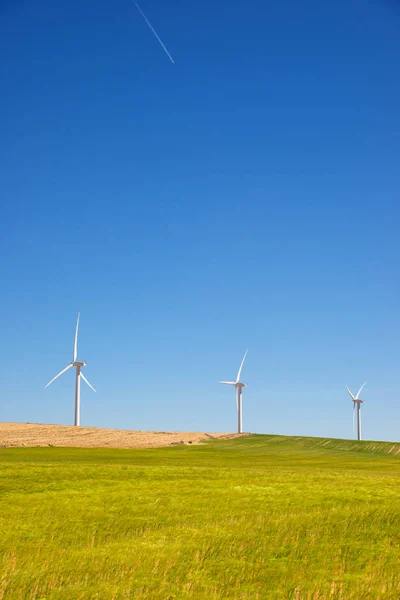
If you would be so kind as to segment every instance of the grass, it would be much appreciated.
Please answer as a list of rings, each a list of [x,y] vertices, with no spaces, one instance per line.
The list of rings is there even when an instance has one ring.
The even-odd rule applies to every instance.
[[[256,435],[235,440],[214,442],[201,446],[179,446],[161,449],[135,450],[48,448],[0,449],[0,599],[20,600],[163,599],[344,599],[400,599],[400,444]]]

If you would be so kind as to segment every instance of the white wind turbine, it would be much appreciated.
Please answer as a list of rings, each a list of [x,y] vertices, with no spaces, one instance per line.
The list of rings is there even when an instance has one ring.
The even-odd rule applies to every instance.
[[[87,362],[81,362],[77,361],[77,354],[78,334],[80,315],[80,313],[78,313],[75,336],[73,354],[73,361],[49,382],[45,387],[46,388],[70,368],[75,367],[76,369],[76,377],[75,400],[75,414],[74,425],[79,427],[80,423],[80,379],[82,378],[87,385],[95,392],[97,392],[81,372],[82,367],[86,366]]]
[[[237,395],[238,424],[238,433],[242,433],[242,392],[243,388],[248,386],[246,384],[240,381],[241,372],[243,367],[244,362],[248,352],[248,350],[246,350],[239,369],[236,381],[232,382],[233,381],[220,381],[221,384],[233,385],[236,389]]]
[[[346,387],[352,399],[353,403],[353,435],[355,432],[355,411],[357,405],[357,439],[361,441],[361,405],[364,401],[359,398],[361,392],[367,382],[365,382],[360,388],[355,397],[350,390],[347,385]]]

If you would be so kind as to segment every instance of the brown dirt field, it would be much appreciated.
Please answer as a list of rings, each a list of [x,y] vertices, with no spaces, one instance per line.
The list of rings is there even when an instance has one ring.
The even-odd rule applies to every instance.
[[[0,448],[49,446],[68,447],[113,448],[151,448],[183,444],[198,444],[205,440],[216,439],[229,439],[241,436],[239,434],[192,432],[167,432],[119,430],[88,427],[78,427],[58,425],[51,425],[24,423],[0,423]]]

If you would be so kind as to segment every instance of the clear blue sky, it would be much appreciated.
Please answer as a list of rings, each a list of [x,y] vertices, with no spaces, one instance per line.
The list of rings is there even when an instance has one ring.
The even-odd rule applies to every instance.
[[[1,213],[1,421],[72,423],[74,382],[70,371],[45,391],[43,386],[71,360],[76,313],[81,310],[80,359],[89,362],[84,373],[99,392],[82,387],[82,424],[141,429],[230,431],[236,428],[235,392],[217,381],[234,377],[245,349],[250,348],[244,368],[244,429],[256,432],[351,437],[351,401],[345,389],[369,381],[364,391],[363,424],[365,438],[399,440],[400,396],[399,258],[400,10],[394,1],[363,0],[267,2],[144,0],[140,4],[177,63],[172,65],[131,1],[95,0],[3,0],[0,7]]]

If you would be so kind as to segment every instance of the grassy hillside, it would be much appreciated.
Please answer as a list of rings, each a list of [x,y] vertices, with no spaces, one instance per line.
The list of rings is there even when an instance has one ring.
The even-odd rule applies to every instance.
[[[0,450],[0,598],[15,600],[164,599],[328,599],[400,598],[400,444],[256,435],[235,440],[211,442],[203,446],[183,446],[146,450],[124,450],[53,448],[21,448]]]

